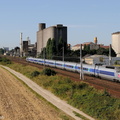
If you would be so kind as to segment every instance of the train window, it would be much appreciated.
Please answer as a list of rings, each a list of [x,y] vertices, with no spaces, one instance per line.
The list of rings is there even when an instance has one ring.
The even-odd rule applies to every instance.
[[[106,66],[106,68],[112,69],[116,69],[115,68],[114,66]]]
[[[100,74],[108,75],[113,76],[114,76],[114,72],[104,71],[105,70],[100,70]]]
[[[62,64],[56,63],[57,66],[62,66]]]
[[[52,65],[53,64],[55,63],[52,62],[47,62]]]
[[[81,67],[78,67],[78,69],[81,69]]]
[[[65,67],[73,68],[73,66],[71,65],[65,65]]]
[[[83,70],[88,71],[88,68],[83,68]]]
[[[75,69],[80,70],[81,68],[77,66],[75,66]]]

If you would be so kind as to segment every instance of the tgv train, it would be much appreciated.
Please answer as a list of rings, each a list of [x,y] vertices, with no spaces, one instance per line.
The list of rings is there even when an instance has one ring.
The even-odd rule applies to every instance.
[[[82,70],[84,74],[91,75],[96,77],[100,77],[101,78],[110,80],[120,82],[120,67],[111,66],[93,65],[83,64]],[[77,63],[67,62],[53,60],[43,59],[29,57],[25,59],[27,60],[26,61],[35,63],[48,66],[54,67],[67,70],[75,72],[80,72],[81,70],[81,65]]]

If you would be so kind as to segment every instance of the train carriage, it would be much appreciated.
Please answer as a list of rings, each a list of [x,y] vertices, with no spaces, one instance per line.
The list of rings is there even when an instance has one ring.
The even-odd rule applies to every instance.
[[[57,68],[64,69],[64,64],[66,64],[62,61],[55,61],[55,67]]]
[[[115,72],[115,67],[110,67],[104,66],[100,66],[98,70],[97,69],[98,73],[97,72],[98,75],[97,76],[101,78],[107,79],[110,80],[114,80],[115,78],[115,74],[116,70]]]
[[[56,61],[52,60],[45,59],[44,64],[48,66],[55,67],[55,62]]]
[[[76,65],[76,63],[66,62],[65,61],[64,67],[65,69],[71,71],[75,72],[76,70],[75,71]]]
[[[82,67],[83,73],[86,74],[90,75],[94,75],[94,66],[85,64],[83,64]],[[80,72],[81,70],[81,65],[79,64],[77,64],[75,69],[76,69],[77,72]]]
[[[44,65],[42,64],[44,64],[44,60],[42,59],[38,59],[37,63],[40,64]]]

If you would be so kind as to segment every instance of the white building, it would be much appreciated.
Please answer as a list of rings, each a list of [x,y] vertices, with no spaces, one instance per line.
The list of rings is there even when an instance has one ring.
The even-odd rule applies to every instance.
[[[85,63],[90,64],[98,64],[109,65],[109,57],[104,55],[94,55],[84,58]]]
[[[93,65],[91,64],[96,64],[109,65],[120,64],[120,57],[112,57],[110,61],[109,58],[110,57],[103,55],[91,55],[93,56],[85,57],[84,59],[85,63],[89,64]]]

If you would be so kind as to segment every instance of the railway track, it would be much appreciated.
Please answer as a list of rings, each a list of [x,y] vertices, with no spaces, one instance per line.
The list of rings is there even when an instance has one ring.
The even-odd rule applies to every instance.
[[[84,77],[85,79],[84,80],[80,80],[80,76],[79,73],[72,72],[64,70],[63,70],[56,68],[51,68],[53,69],[60,75],[70,77],[72,80],[77,81],[83,81],[93,86],[97,89],[100,89],[105,90],[112,96],[117,97],[115,98],[120,98],[120,83],[118,83],[102,79],[93,77],[86,75]],[[28,65],[28,64],[32,66],[38,67],[40,69],[44,69],[42,68],[47,67],[49,66],[38,65],[40,64],[29,63],[24,60],[26,59],[10,57],[8,58],[12,60],[10,61],[14,61],[14,62],[26,65]]]

